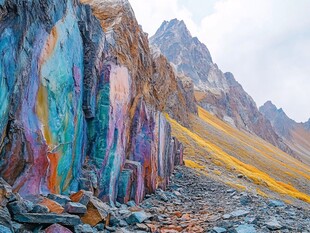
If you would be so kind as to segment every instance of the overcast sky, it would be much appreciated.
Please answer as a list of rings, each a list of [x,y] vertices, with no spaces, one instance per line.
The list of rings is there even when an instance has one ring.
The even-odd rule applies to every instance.
[[[175,18],[184,20],[193,36],[197,36],[209,49],[215,63],[225,72],[229,71],[233,73],[236,79],[254,99],[258,106],[269,100],[276,104],[278,108],[282,107],[289,117],[297,121],[307,121],[310,117],[310,0],[178,0],[129,0],[132,5],[139,23],[151,37],[163,21]]]

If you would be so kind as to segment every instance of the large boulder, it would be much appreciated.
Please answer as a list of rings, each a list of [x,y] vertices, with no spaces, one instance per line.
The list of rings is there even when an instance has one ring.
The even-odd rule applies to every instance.
[[[92,226],[96,226],[98,223],[103,222],[108,223],[110,218],[110,208],[108,205],[97,198],[92,196],[87,206],[87,211],[81,218],[82,222],[86,224],[88,224]]]

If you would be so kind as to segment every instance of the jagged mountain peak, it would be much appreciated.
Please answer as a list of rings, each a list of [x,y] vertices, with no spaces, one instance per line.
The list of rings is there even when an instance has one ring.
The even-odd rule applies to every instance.
[[[269,100],[264,105],[259,108],[260,112],[262,112],[269,120],[273,118],[275,115],[278,120],[282,119],[281,120],[281,122],[286,124],[289,125],[293,125],[291,124],[296,123],[295,121],[289,118],[283,109],[284,108],[279,108]]]
[[[224,75],[230,87],[235,86],[241,87],[241,86],[236,80],[234,76],[231,72],[225,72]]]
[[[267,101],[264,105],[259,108],[260,112],[270,121],[278,134],[288,138],[292,136],[291,135],[290,133],[296,122],[289,118],[286,114],[282,108],[277,108],[277,106],[270,101]]]
[[[272,104],[274,103],[270,100],[266,101],[262,107],[268,108],[271,109],[276,109],[277,111],[277,108],[275,104]]]
[[[164,21],[160,27],[157,31],[156,34],[163,34],[168,31],[170,32],[174,32],[177,35],[181,35],[185,37],[181,39],[187,38],[185,39],[192,38],[191,34],[183,20],[179,20],[176,18],[169,21]]]
[[[174,19],[169,21],[164,21],[160,27],[155,34],[150,39],[151,44],[159,48],[163,54],[167,57],[170,62],[174,63],[177,67],[178,72],[182,73],[190,77],[193,81],[196,87],[198,87],[200,82],[204,82],[207,81],[208,74],[210,70],[214,65],[210,53],[208,49],[204,44],[199,41],[197,37],[192,37],[192,36],[183,20]]]

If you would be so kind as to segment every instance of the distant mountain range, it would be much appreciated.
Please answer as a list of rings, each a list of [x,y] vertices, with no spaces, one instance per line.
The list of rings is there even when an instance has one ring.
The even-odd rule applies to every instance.
[[[268,120],[259,111],[256,104],[252,98],[235,79],[232,73],[223,73],[213,61],[208,48],[195,37],[192,37],[184,22],[176,19],[169,21],[164,21],[155,34],[150,39],[150,43],[154,46],[159,48],[161,52],[165,55],[170,62],[174,64],[177,71],[191,78],[195,87],[195,94],[196,100],[200,106],[214,114],[221,119],[240,129],[253,133],[276,146],[289,154],[293,154],[293,151],[285,144],[283,140],[275,131]]]

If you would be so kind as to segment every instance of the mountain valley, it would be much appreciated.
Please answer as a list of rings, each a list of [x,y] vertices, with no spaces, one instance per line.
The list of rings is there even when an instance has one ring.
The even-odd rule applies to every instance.
[[[25,232],[55,233],[110,232],[156,232],[160,233],[195,232],[267,233],[272,232],[310,232],[310,121],[298,124],[269,101],[258,109],[253,99],[230,72],[222,72],[213,60],[207,46],[191,35],[183,20],[164,21],[153,37],[143,31],[128,0],[0,0],[0,116],[0,233]]]

